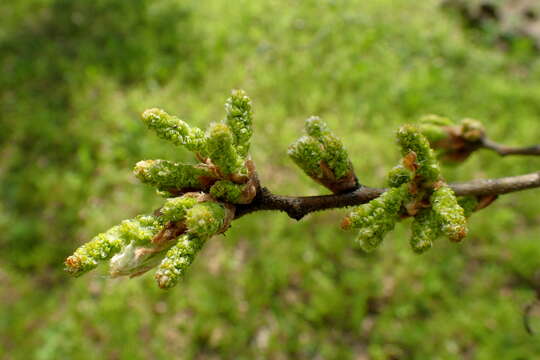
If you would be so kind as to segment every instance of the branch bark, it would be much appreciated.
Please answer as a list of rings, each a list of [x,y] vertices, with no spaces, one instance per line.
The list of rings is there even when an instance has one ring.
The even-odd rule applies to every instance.
[[[525,147],[513,147],[500,144],[486,138],[482,140],[480,147],[494,151],[502,156],[513,155],[529,155],[536,156],[540,155],[540,145],[536,145]]]
[[[252,203],[244,205],[236,205],[235,219],[257,211],[269,210],[285,212],[290,217],[297,220],[301,219],[306,215],[313,212],[337,208],[341,208],[363,204],[368,202],[384,193],[387,189],[362,186],[357,189],[348,193],[328,195],[300,197],[276,195],[266,188],[260,188]],[[448,184],[458,196],[474,195],[475,196],[498,195],[540,187],[540,171],[528,174],[494,179],[475,180],[467,182]]]

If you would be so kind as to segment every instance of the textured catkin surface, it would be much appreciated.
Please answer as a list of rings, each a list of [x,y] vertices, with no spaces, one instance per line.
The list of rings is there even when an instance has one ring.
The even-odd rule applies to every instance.
[[[289,157],[309,176],[317,181],[327,182],[338,181],[344,178],[352,172],[352,164],[341,140],[331,131],[323,120],[313,115],[304,122],[304,128],[306,135],[301,137],[289,146],[288,151]]]
[[[422,122],[419,126],[408,124],[402,126],[396,131],[397,142],[401,149],[402,158],[399,165],[392,168],[387,175],[387,181],[391,188],[380,196],[366,204],[353,208],[352,212],[345,218],[342,224],[345,229],[353,228],[359,230],[357,239],[360,246],[366,252],[372,251],[378,247],[388,232],[394,229],[395,223],[405,217],[413,217],[411,229],[411,238],[410,243],[413,250],[418,253],[422,253],[431,247],[434,240],[442,233],[452,241],[459,242],[467,235],[467,221],[464,210],[454,192],[445,182],[440,167],[439,161],[430,145],[428,138],[423,133]],[[467,203],[467,214],[473,211],[467,199],[463,199],[461,203]]]
[[[98,271],[73,280],[63,274],[61,262],[74,248],[125,218],[147,213],[163,204],[152,188],[141,185],[130,171],[140,159],[166,159],[176,162],[193,162],[192,154],[150,135],[137,117],[147,108],[160,107],[199,128],[224,118],[224,96],[233,88],[244,88],[253,100],[253,137],[250,150],[262,182],[278,194],[315,195],[325,191],[300,172],[287,156],[287,147],[300,135],[305,118],[318,114],[344,142],[362,184],[384,187],[386,174],[399,160],[393,131],[427,114],[439,114],[454,119],[469,117],[484,121],[493,140],[516,145],[537,144],[540,131],[540,65],[537,57],[524,50],[509,54],[471,39],[471,34],[439,8],[439,0],[263,1],[193,1],[159,0],[108,1],[29,0],[0,2],[0,69],[0,109],[0,231],[0,359],[168,359],[173,358],[268,359],[536,359],[540,343],[522,329],[522,309],[536,297],[533,287],[540,251],[538,244],[540,204],[535,191],[504,196],[470,220],[469,238],[460,245],[439,240],[421,257],[410,251],[408,226],[397,226],[375,253],[367,255],[354,245],[353,235],[337,228],[346,211],[313,214],[298,222],[277,213],[257,213],[235,221],[228,233],[205,243],[184,280],[167,292],[156,287],[152,273],[130,280],[111,279]],[[533,172],[540,167],[539,159],[504,158],[481,150],[461,166],[441,169],[449,182]]]
[[[144,160],[136,163],[133,173],[142,183],[154,186],[158,195],[168,197],[163,206],[151,215],[126,220],[82,245],[64,261],[66,273],[79,276],[97,267],[99,263],[110,259],[109,272],[112,277],[127,275],[133,277],[141,275],[160,263],[155,277],[159,287],[165,289],[171,288],[181,279],[206,240],[227,230],[234,215],[234,204],[249,203],[256,194],[251,160],[247,158],[252,132],[251,126],[252,122],[251,101],[243,90],[234,90],[224,104],[227,116],[224,122],[212,122],[205,132],[157,108],[146,110],[142,113],[142,122],[161,139],[177,146],[182,146],[193,152],[199,164],[178,163],[165,160]]]

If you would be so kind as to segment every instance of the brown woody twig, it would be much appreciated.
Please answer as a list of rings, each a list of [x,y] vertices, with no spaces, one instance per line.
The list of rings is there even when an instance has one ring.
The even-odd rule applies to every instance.
[[[299,197],[275,195],[266,188],[261,187],[251,204],[239,205],[236,208],[235,219],[243,216],[257,211],[270,210],[286,212],[289,217],[299,220],[311,212],[358,205],[366,203],[379,196],[387,190],[383,188],[374,188],[362,186],[353,191],[341,194]],[[467,182],[449,184],[457,196],[493,196],[540,187],[540,171],[528,174],[494,179],[475,180]]]
[[[525,147],[513,147],[499,144],[486,138],[483,138],[480,144],[480,148],[483,148],[495,151],[498,154],[502,156],[515,155],[529,155],[536,156],[540,155],[540,145],[536,145]]]

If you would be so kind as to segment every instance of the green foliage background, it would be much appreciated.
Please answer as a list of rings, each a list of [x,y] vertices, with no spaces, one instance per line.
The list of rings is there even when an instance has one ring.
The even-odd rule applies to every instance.
[[[160,201],[151,188],[137,184],[130,170],[137,160],[155,158],[188,160],[187,152],[164,143],[144,129],[138,115],[146,108],[158,106],[200,127],[223,117],[223,104],[231,88],[244,88],[254,101],[255,119],[252,152],[263,182],[277,193],[307,195],[323,192],[287,160],[286,148],[300,133],[305,117],[318,114],[344,139],[362,184],[382,185],[385,174],[400,157],[392,135],[395,127],[429,113],[482,119],[494,139],[511,144],[540,143],[540,59],[522,44],[503,53],[462,30],[457,20],[440,11],[437,0],[209,1],[149,0],[19,0],[0,3],[0,158],[0,359],[153,359],[157,358],[206,359],[299,358],[332,359],[534,359],[540,351],[539,337],[527,335],[522,324],[523,308],[534,300],[538,284],[540,213],[537,191],[508,195],[472,218],[470,235],[461,246],[440,241],[426,255],[416,256],[408,247],[407,227],[399,227],[374,254],[365,255],[354,243],[354,235],[337,229],[344,211],[313,214],[298,223],[278,213],[257,213],[236,221],[226,235],[210,240],[183,283],[168,292],[157,289],[151,274],[134,280],[110,279],[97,271],[74,281],[62,272],[62,260],[83,242],[125,218],[151,211]],[[510,175],[538,170],[540,159],[504,158],[482,151],[460,168],[444,169],[449,180]]]

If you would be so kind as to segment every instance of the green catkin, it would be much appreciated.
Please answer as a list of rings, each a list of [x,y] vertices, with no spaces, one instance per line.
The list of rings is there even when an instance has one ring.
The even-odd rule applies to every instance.
[[[453,121],[447,118],[431,114],[433,115],[427,115],[421,118],[418,125],[420,131],[428,140],[432,144],[437,143],[437,142],[448,138],[450,135],[447,128],[455,125]]]
[[[449,133],[442,126],[431,124],[420,124],[419,128],[421,132],[428,140],[431,144],[433,144],[446,139],[449,137]]]
[[[223,227],[226,215],[226,211],[223,205],[213,202],[199,202],[201,193],[191,193],[178,198],[168,199],[161,209],[158,219],[160,224],[164,224],[170,221],[185,221],[188,233],[203,238],[208,238],[220,231]],[[128,244],[110,260],[110,273],[113,277],[125,275],[133,276],[143,273],[159,264],[165,256],[167,250],[174,244],[170,242],[156,243],[151,241],[156,232],[151,232],[148,237],[142,234],[140,229],[133,229],[128,232],[132,235],[126,238]],[[123,222],[121,226],[132,226],[131,221]]]
[[[201,194],[191,193],[178,198],[168,199],[162,208],[158,223],[163,224],[169,221],[184,220],[187,228],[186,233],[202,238],[208,238],[217,233],[223,228],[226,212],[224,206],[215,202],[198,202]],[[131,236],[125,236],[125,240],[128,244],[110,260],[110,273],[113,277],[125,275],[133,276],[143,273],[159,264],[165,256],[168,249],[173,245],[169,242],[163,243],[155,243],[151,241],[156,232],[145,234],[140,232],[147,229],[137,229],[133,220],[122,222],[121,227],[130,226],[129,230],[121,228],[120,232],[127,232]]]
[[[189,196],[185,195],[180,197],[172,198],[167,199],[165,203],[160,210],[161,215],[159,216],[159,220],[163,223],[180,221],[184,219],[186,215],[187,210],[193,207],[198,203],[198,199],[194,196]]]
[[[230,128],[232,132],[237,152],[241,157],[245,159],[249,151],[251,138],[253,133],[252,126],[252,119],[253,115],[251,101],[250,99],[243,90],[233,90],[231,96],[226,100],[225,109],[227,114],[226,119],[226,123]]]
[[[189,189],[190,191],[197,190],[204,190],[208,188],[208,180],[215,176],[206,165],[195,165],[180,163],[164,160],[144,160],[137,163],[134,168],[133,173],[141,182],[151,185],[161,190],[180,189]]]
[[[187,231],[184,235],[180,236],[176,244],[168,250],[157,271],[155,277],[158,283],[159,287],[167,289],[175,285],[191,264],[196,254],[200,250],[207,239],[216,234],[223,229],[224,224],[227,211],[223,205],[212,201],[194,203],[192,206],[185,209],[185,222],[187,227]]]
[[[357,207],[349,214],[348,219],[350,227],[359,229],[358,235],[357,239],[362,249],[367,252],[371,251],[378,247],[386,234],[394,228],[395,224],[399,219],[399,212],[402,205],[409,197],[406,183],[398,188],[391,188],[380,196],[366,204]]]
[[[329,129],[326,123],[318,117],[313,116],[307,119],[305,123],[305,128],[307,135],[314,138],[323,146],[323,153],[322,160],[324,160],[334,175],[335,179],[340,179],[351,173],[352,169],[352,165],[349,159],[348,154],[339,138],[334,135]]]
[[[68,257],[66,261],[66,271],[75,276],[79,276],[95,268],[100,262],[108,259],[115,254],[121,251],[129,242],[140,243],[149,242],[154,235],[160,230],[160,224],[154,216],[150,215],[145,215],[131,219],[125,220],[119,225],[113,227],[107,231],[96,236],[91,240],[77,249],[72,256]]]
[[[432,208],[440,223],[442,232],[452,241],[458,242],[465,237],[467,233],[466,220],[463,208],[460,207],[452,189],[446,185],[444,185],[434,191],[430,197],[430,201],[432,205]]]
[[[434,152],[431,148],[427,139],[420,131],[418,127],[411,125],[404,125],[398,130],[397,135],[398,142],[401,147],[402,155],[405,156],[412,151],[416,154],[416,161],[419,166],[416,172],[417,175],[422,177],[425,182],[436,182],[441,176],[440,168],[435,156]]]
[[[75,276],[79,276],[95,268],[99,263],[99,262],[107,259],[114,254],[120,251],[125,244],[119,233],[119,225],[117,225],[103,233],[99,234],[76,250],[73,255],[69,256],[65,261],[66,271]]]
[[[212,161],[219,169],[222,174],[226,176],[235,173],[246,172],[242,159],[239,156],[235,148],[233,134],[229,126],[223,123],[214,123],[209,127],[208,134],[207,147],[208,155]]]
[[[478,142],[484,137],[485,133],[485,129],[483,125],[480,121],[474,119],[466,118],[461,120],[460,125],[461,123],[461,134],[464,139],[469,142]]]
[[[186,220],[187,232],[196,236],[208,238],[217,233],[223,226],[226,213],[224,206],[218,203],[209,201],[196,204],[186,211]]]
[[[478,201],[476,197],[472,196],[464,196],[458,198],[458,202],[459,206],[463,208],[464,212],[464,216],[467,218],[471,216],[475,210],[478,204]]]
[[[171,248],[167,252],[165,257],[160,264],[156,273],[155,278],[160,288],[167,289],[173,287],[182,277],[193,261],[196,255],[204,245],[206,238],[202,238],[192,234],[185,234],[180,236],[177,243]]]
[[[128,219],[121,222],[119,232],[124,239],[124,243],[133,242],[137,244],[148,244],[161,228],[161,224],[157,217],[153,215],[142,215],[132,219]]]
[[[294,143],[288,148],[288,154],[293,161],[309,176],[313,178],[321,178],[323,174],[321,168],[321,161],[323,161],[323,150],[321,145],[315,138],[308,136],[303,136]]]
[[[442,126],[452,126],[456,124],[450,119],[449,118],[433,114],[423,116],[420,120],[420,124],[428,124]]]
[[[455,123],[447,118],[434,115],[429,115],[422,118],[419,123],[418,127],[423,135],[426,136],[431,144],[436,144],[442,140],[448,139],[451,135],[468,143],[478,143],[485,135],[485,128],[481,122],[477,120],[468,118],[463,119],[459,122],[459,126]],[[448,131],[450,127],[452,131]],[[456,141],[455,139],[450,141]],[[451,148],[446,150],[452,150]]]
[[[340,179],[351,173],[352,169],[352,165],[349,159],[348,154],[344,148],[342,143],[337,137],[332,134],[324,135],[320,140],[325,150],[324,155],[324,159],[327,164],[332,171],[336,179]]]
[[[304,125],[307,135],[315,138],[318,140],[322,138],[325,135],[329,134],[330,132],[326,123],[320,118],[316,116],[311,116],[306,120]]]
[[[210,189],[210,194],[216,198],[223,201],[231,203],[239,203],[244,191],[246,185],[240,184],[236,184],[228,180],[220,180],[213,184],[213,185]]]
[[[402,165],[397,165],[389,171],[387,178],[388,186],[393,187],[398,187],[402,185],[411,181],[413,177],[413,173]]]
[[[303,136],[289,147],[288,154],[295,163],[309,176],[315,179],[322,179],[327,176],[322,168],[323,161],[333,175],[333,179],[325,179],[325,181],[339,180],[352,174],[352,164],[342,143],[334,134],[330,132],[326,124],[318,117],[313,116],[307,119],[305,123],[305,130],[308,136]]]
[[[176,145],[184,145],[188,150],[200,153],[203,153],[206,140],[204,132],[200,129],[196,127],[192,127],[182,120],[170,115],[161,109],[154,108],[143,111],[142,120],[149,129],[153,129],[160,138],[170,141]]]
[[[410,240],[410,244],[414,252],[421,254],[431,248],[435,239],[440,236],[441,232],[440,228],[440,224],[436,215],[431,209],[423,209],[414,217],[411,226],[412,234]]]

